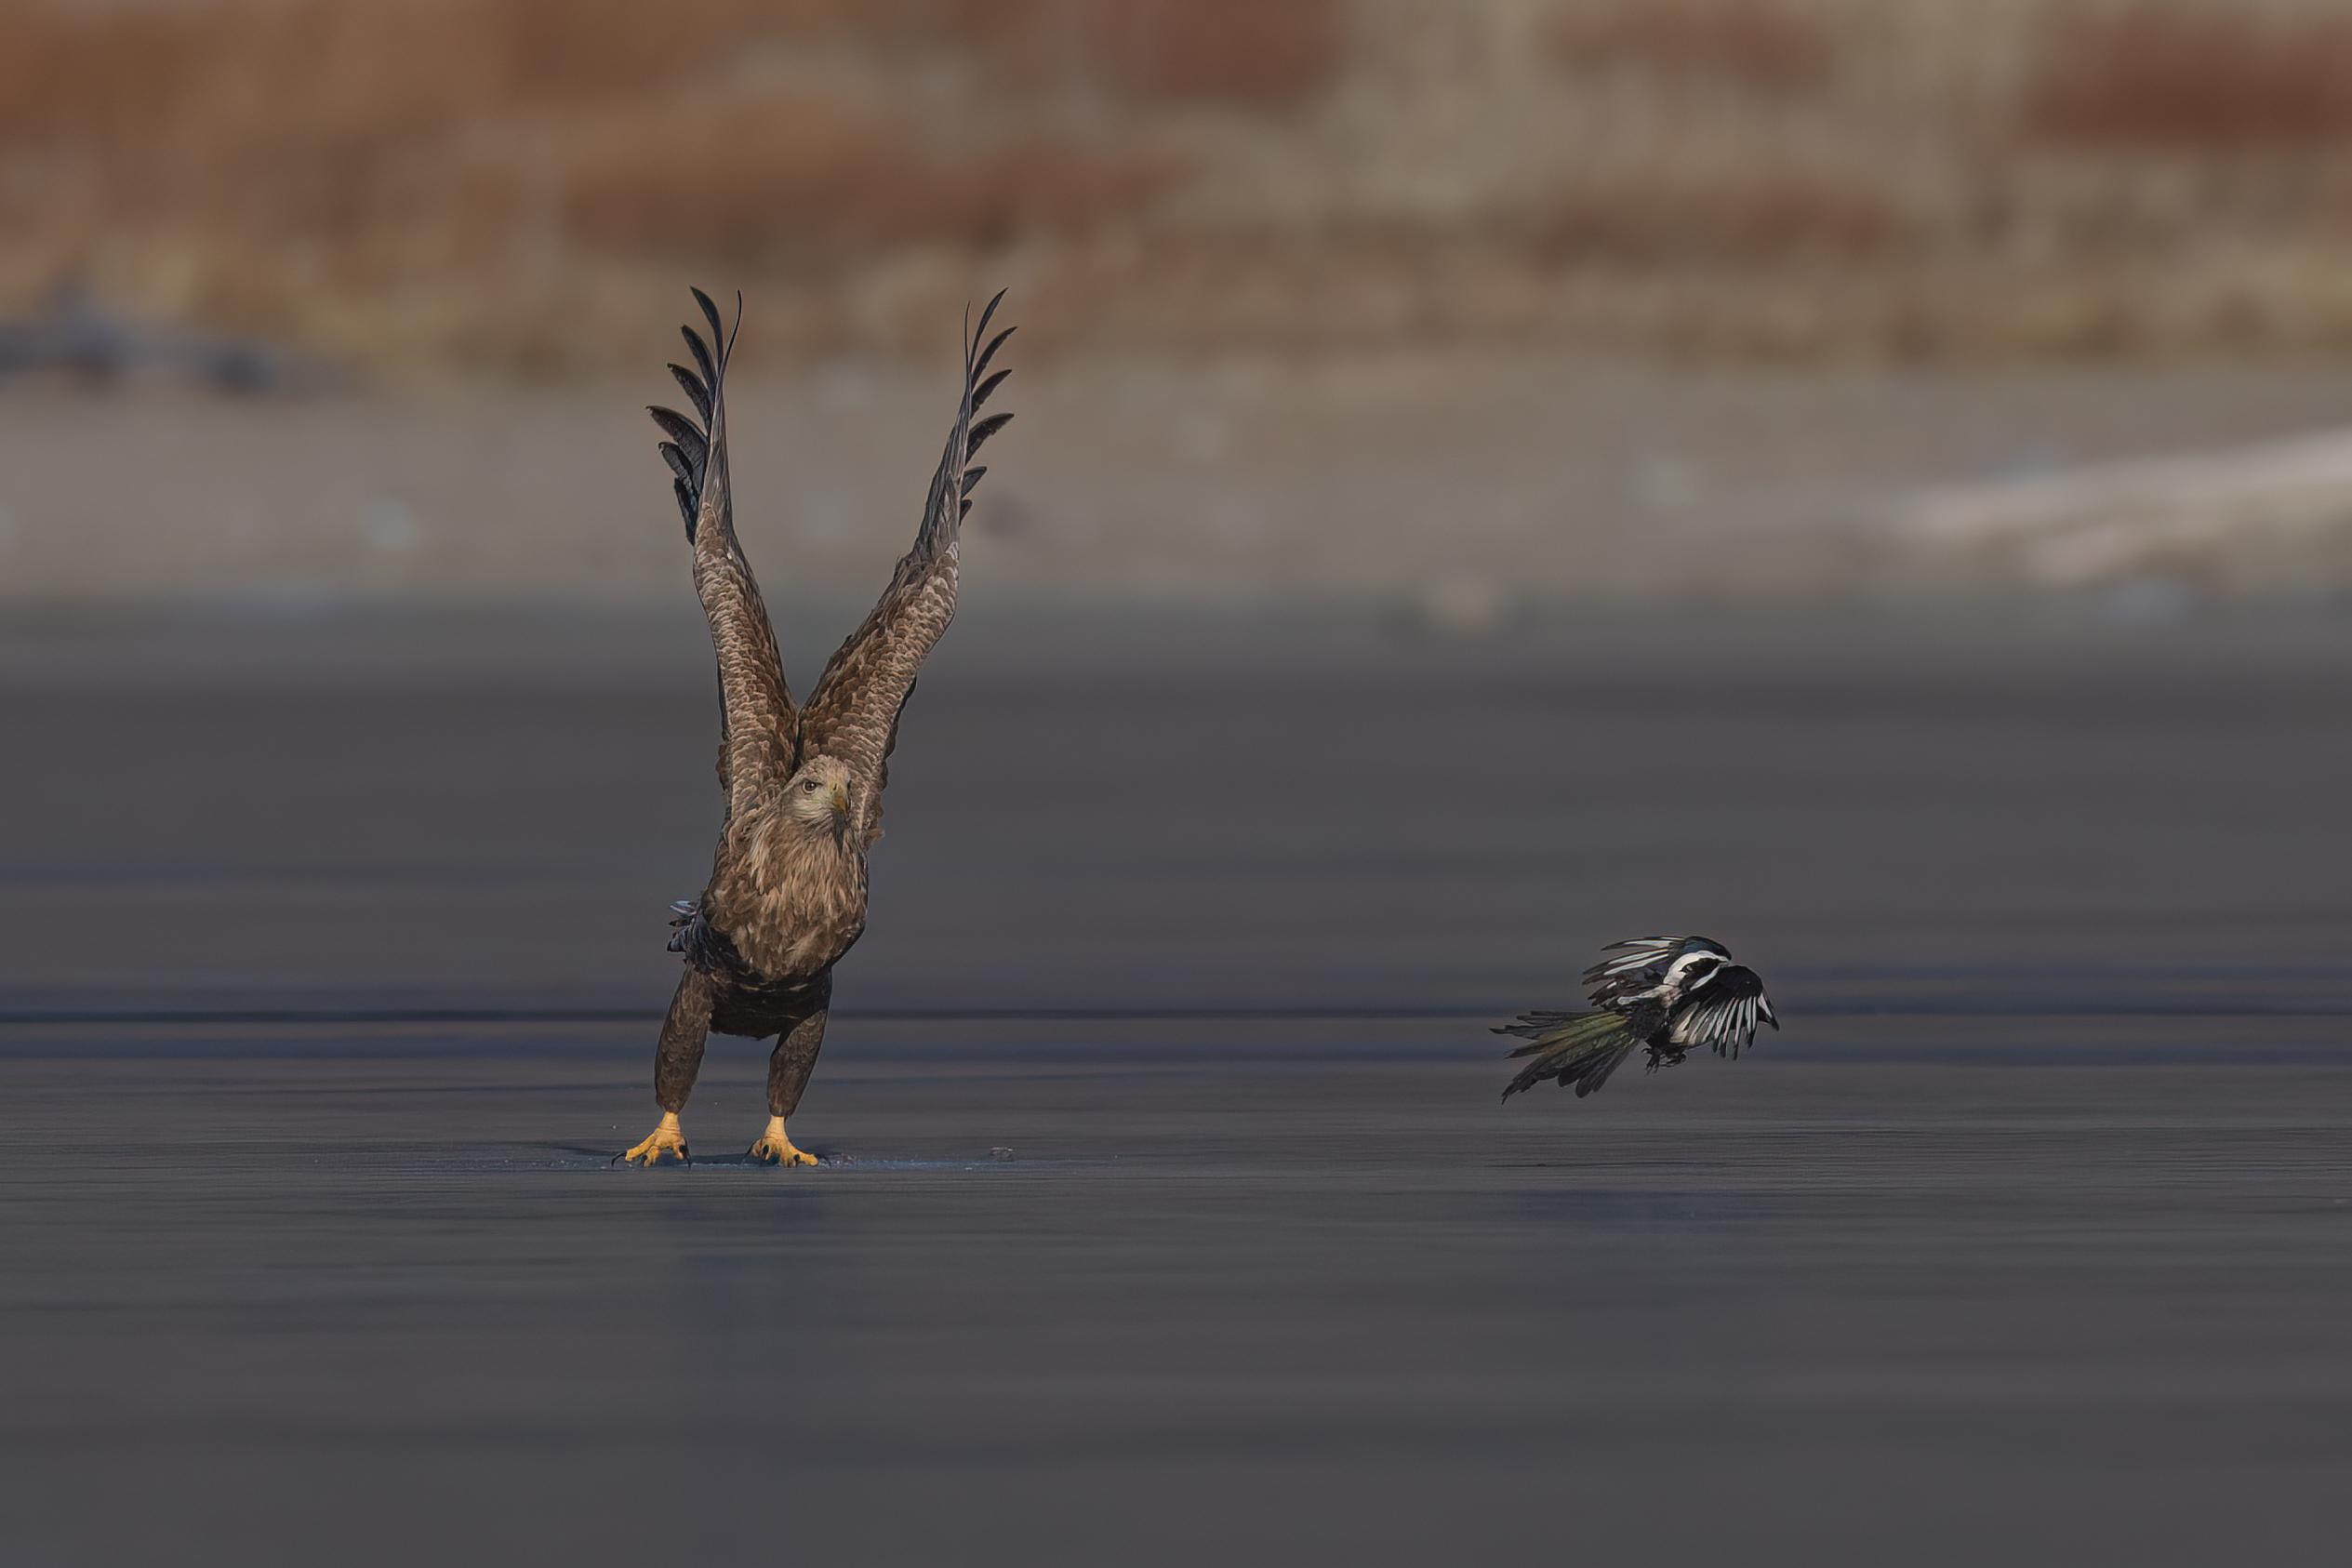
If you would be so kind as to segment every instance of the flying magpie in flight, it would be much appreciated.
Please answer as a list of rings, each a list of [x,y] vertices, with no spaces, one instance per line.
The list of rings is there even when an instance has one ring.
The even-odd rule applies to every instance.
[[[1502,1092],[1504,1099],[1549,1079],[1585,1097],[1599,1089],[1638,1046],[1647,1047],[1647,1071],[1681,1062],[1689,1047],[1704,1045],[1735,1059],[1753,1041],[1759,1021],[1780,1028],[1759,975],[1731,962],[1728,949],[1708,937],[1662,936],[1614,942],[1584,977],[1592,1008],[1584,1012],[1530,1011],[1494,1030],[1531,1042],[1508,1054],[1513,1058],[1532,1058]]]

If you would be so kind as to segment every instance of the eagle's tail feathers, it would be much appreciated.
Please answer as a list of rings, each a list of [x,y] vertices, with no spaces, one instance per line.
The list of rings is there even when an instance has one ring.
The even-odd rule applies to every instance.
[[[668,951],[685,953],[691,950],[695,937],[695,929],[701,917],[701,899],[694,898],[672,901],[670,907],[673,917],[669,924],[673,929],[667,944]]]

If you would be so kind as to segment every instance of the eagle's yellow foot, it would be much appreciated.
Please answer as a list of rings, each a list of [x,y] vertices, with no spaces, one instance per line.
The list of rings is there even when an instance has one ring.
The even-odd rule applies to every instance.
[[[819,1163],[815,1156],[795,1147],[787,1136],[783,1118],[772,1116],[766,1130],[749,1150],[748,1157],[754,1163],[773,1165],[779,1164],[788,1166],[815,1165]]]
[[[666,1112],[654,1131],[644,1139],[621,1156],[622,1163],[643,1165],[649,1168],[661,1161],[665,1154],[683,1165],[689,1161],[688,1148],[680,1127],[678,1116],[673,1112]]]

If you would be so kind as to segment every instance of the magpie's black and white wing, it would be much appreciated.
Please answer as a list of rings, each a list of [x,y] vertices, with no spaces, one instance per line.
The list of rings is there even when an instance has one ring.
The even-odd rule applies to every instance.
[[[1752,1044],[1759,1021],[1779,1028],[1759,975],[1745,966],[1729,965],[1680,1006],[1668,1023],[1668,1042],[1681,1047],[1707,1046],[1735,1060],[1742,1051]]]
[[[1692,938],[1680,935],[1666,935],[1615,942],[1603,949],[1603,959],[1587,970],[1583,977],[1590,1000],[1595,1006],[1610,1007],[1628,995],[1656,987],[1674,958]]]

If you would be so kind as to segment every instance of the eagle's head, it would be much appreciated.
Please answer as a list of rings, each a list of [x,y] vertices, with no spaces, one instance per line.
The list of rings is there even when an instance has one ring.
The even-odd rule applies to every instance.
[[[853,819],[854,779],[848,765],[834,757],[819,755],[809,760],[788,781],[785,791],[785,811],[795,820],[814,829],[837,832],[846,831]]]

